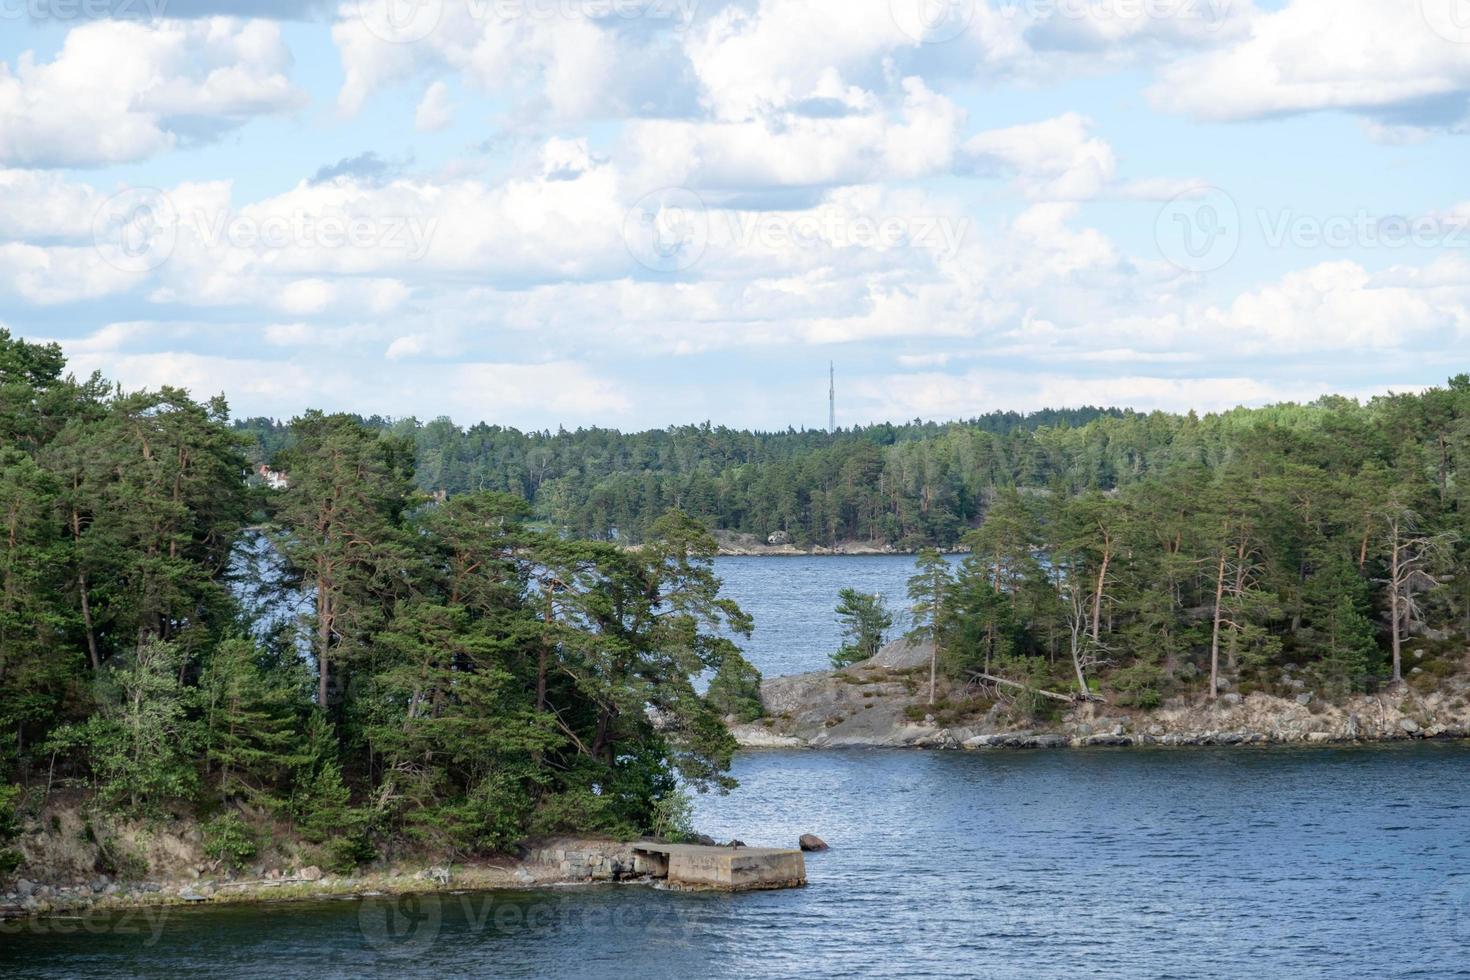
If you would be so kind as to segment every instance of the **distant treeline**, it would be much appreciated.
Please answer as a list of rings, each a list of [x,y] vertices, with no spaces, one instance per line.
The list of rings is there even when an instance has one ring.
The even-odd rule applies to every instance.
[[[426,423],[413,419],[363,418],[362,424],[411,439],[416,449],[417,481],[422,489],[451,495],[488,489],[513,494],[532,502],[536,515],[577,537],[642,541],[661,514],[676,508],[723,529],[765,536],[780,530],[802,545],[861,540],[915,546],[927,543],[952,544],[980,520],[987,492],[998,486],[1109,486],[1121,481],[1115,467],[1135,468],[1133,454],[1109,460],[1106,445],[1119,437],[1088,425],[1100,423],[1150,427],[1152,419],[1116,409],[1085,408],[1030,413],[998,412],[956,423],[916,422],[855,427],[832,434],[818,430],[755,432],[705,424],[626,434],[605,428],[530,432],[481,423],[463,429],[442,417]],[[255,439],[257,461],[268,462],[292,445],[289,424],[259,417],[235,421],[235,428]],[[1091,432],[1089,442],[1078,442],[1078,432]]]
[[[1185,466],[1216,470],[1234,458],[1246,437],[1273,430],[1289,433],[1342,465],[1402,466],[1405,451],[1421,455],[1436,485],[1450,480],[1464,379],[1433,393],[1382,397],[1365,404],[1339,397],[1210,415],[1149,413],[1089,408],[1020,414],[1006,411],[956,423],[881,424],[838,431],[749,432],[704,424],[627,434],[607,429],[528,433],[483,423],[462,429],[449,420],[367,418],[362,423],[412,440],[420,488],[454,495],[477,490],[503,491],[529,500],[536,517],[573,536],[638,542],[666,510],[679,509],[717,528],[763,536],[781,530],[801,546],[863,541],[910,548],[954,545],[982,522],[987,504],[1000,489],[1051,491],[1064,496],[1121,489]],[[270,460],[291,444],[287,424],[255,417],[234,423],[255,440],[258,459]]]

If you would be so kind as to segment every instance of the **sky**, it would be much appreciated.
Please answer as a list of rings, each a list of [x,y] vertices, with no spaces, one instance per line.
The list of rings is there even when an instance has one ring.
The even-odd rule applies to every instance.
[[[836,364],[838,425],[1094,404],[1186,411],[1418,389],[1465,370],[1470,317],[1470,0],[229,0],[0,0],[0,325],[27,339],[59,341],[79,375],[99,370],[131,390],[170,384],[228,397],[235,415],[289,418],[308,408],[544,428],[596,425],[635,429],[698,421],[766,429],[826,426],[828,363]]]

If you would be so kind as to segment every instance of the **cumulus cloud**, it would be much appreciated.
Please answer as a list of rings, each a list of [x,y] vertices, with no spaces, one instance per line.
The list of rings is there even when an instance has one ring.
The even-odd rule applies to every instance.
[[[1079,114],[1068,113],[1046,121],[978,133],[965,142],[964,151],[969,162],[978,172],[1015,176],[1021,189],[1030,198],[1048,200],[1083,200],[1096,196],[1115,176],[1117,159],[1107,141],[1091,135],[1092,122]]]
[[[677,43],[669,42],[681,26],[680,4],[652,4],[646,31],[623,29],[623,17],[591,17],[597,5],[457,3],[419,5],[406,20],[392,6],[398,0],[365,0],[343,3],[331,32],[343,62],[344,77],[337,101],[341,112],[354,116],[377,91],[429,72],[456,72],[471,89],[509,100],[519,118],[541,121],[684,114],[694,109],[688,63]]]
[[[89,246],[65,246],[45,247],[16,243],[0,244],[0,293],[9,293],[37,306],[47,306],[99,298],[127,289],[136,283],[138,276],[107,263],[95,249]]]
[[[1470,91],[1470,28],[1458,39],[1434,28],[1433,12],[1458,0],[1292,0],[1279,10],[1253,13],[1250,34],[1224,47],[1186,57],[1165,66],[1150,94],[1155,106],[1209,120],[1254,119],[1328,110],[1348,111],[1372,122],[1380,134],[1400,129],[1459,128],[1465,121]]]
[[[272,0],[194,0],[184,19],[95,21],[75,25],[55,54],[15,56],[0,69],[0,245],[0,310],[50,321],[103,308],[114,322],[67,344],[83,371],[97,365],[134,386],[178,378],[206,393],[227,388],[251,410],[290,415],[305,405],[535,421],[665,422],[703,412],[745,423],[783,424],[802,403],[774,377],[836,353],[878,372],[847,384],[848,412],[865,418],[961,415],[990,408],[1088,402],[1205,409],[1326,391],[1325,373],[1372,350],[1375,364],[1462,348],[1470,320],[1470,264],[1455,256],[1342,253],[1325,264],[1284,247],[1215,275],[1181,275],[1149,240],[1157,204],[1205,183],[1196,176],[1136,172],[1154,129],[1099,121],[1024,94],[1029,87],[1127,67],[1127,85],[1158,72],[1153,104],[1205,121],[1255,119],[1337,108],[1368,120],[1380,140],[1456,127],[1466,88],[1463,56],[1408,20],[1410,0],[1179,1],[1179,16],[1127,16],[1162,5],[978,2],[968,27],[943,43],[917,36],[889,0],[766,0],[660,5],[670,18],[594,16],[595,5],[418,4],[397,11],[441,13],[433,22],[387,20],[389,0],[350,0],[323,12],[330,24],[289,34],[330,33],[342,60],[341,85],[327,79],[351,143],[302,157],[248,182],[222,171],[179,183],[171,165],[146,223],[98,226],[99,208],[146,175],[133,165],[84,181],[57,169],[134,162],[205,140],[302,103]],[[395,140],[489,123],[488,146],[417,170],[401,162],[441,151],[453,138]],[[747,402],[698,381],[758,364],[768,371]],[[1036,111],[1002,127],[987,118],[993,83]],[[145,263],[99,236],[167,232]],[[634,384],[643,371],[690,382]],[[1438,213],[1463,225],[1464,207]]]
[[[952,167],[964,120],[963,110],[915,77],[902,81],[902,95],[887,105],[867,95],[850,95],[842,113],[812,115],[789,111],[743,121],[718,122],[661,120],[632,123],[626,137],[630,155],[637,161],[637,179],[647,187],[674,186],[719,190],[797,186],[824,186],[910,179],[945,172]]]
[[[290,57],[275,23],[214,18],[200,21],[96,21],[73,28],[53,61],[41,61],[27,51],[13,65],[0,61],[0,163],[31,167],[83,167],[140,160],[182,144],[209,140],[258,116],[288,111],[302,104],[303,94],[289,81]]]
[[[90,243],[95,215],[103,197],[91,186],[68,180],[55,172],[28,170],[0,170],[0,241],[28,242],[34,244],[71,243]]]
[[[1463,286],[1470,264],[1462,260],[1440,260],[1440,272],[1454,266],[1460,279],[1454,287],[1415,283],[1427,270],[1399,266],[1375,275],[1352,260],[1326,263],[1288,274],[1278,282],[1242,294],[1226,307],[1205,309],[1197,320],[1200,333],[1223,331],[1263,353],[1290,353],[1331,350],[1395,350],[1430,342],[1455,344],[1470,334],[1470,287]]]
[[[453,122],[453,107],[450,100],[450,91],[448,85],[442,81],[435,81],[429,85],[415,112],[415,128],[420,132],[435,132],[446,128]]]
[[[72,21],[80,17],[131,20],[159,19],[165,16],[176,19],[193,19],[223,16],[285,20],[312,20],[321,18],[335,6],[335,0],[89,0],[85,3],[27,3],[24,8],[34,21],[42,23],[55,20]]]
[[[248,411],[290,418],[308,404],[328,409],[369,413],[386,411],[430,417],[450,413],[463,419],[528,418],[545,425],[593,417],[615,420],[627,414],[634,401],[619,383],[603,377],[586,364],[571,360],[514,362],[470,359],[450,366],[434,363],[339,358],[323,362],[318,349],[275,357],[222,355],[183,350],[147,350],[147,343],[178,332],[165,324],[139,322],[112,324],[82,338],[61,341],[72,368],[81,373],[99,370],[128,389],[181,385],[201,397],[225,391]]]

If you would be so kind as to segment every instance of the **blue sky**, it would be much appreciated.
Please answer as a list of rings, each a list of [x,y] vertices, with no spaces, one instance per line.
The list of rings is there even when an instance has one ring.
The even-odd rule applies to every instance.
[[[61,341],[78,371],[100,370],[131,388],[170,383],[228,395],[236,413],[290,416],[310,407],[542,427],[600,424],[631,428],[700,420],[766,428],[825,424],[827,361],[837,362],[841,424],[1090,403],[1195,410],[1422,387],[1461,370],[1470,314],[1470,195],[1464,190],[1466,113],[1470,90],[1470,0],[493,0],[371,0],[305,4],[265,0],[0,0],[0,323],[26,337]]]

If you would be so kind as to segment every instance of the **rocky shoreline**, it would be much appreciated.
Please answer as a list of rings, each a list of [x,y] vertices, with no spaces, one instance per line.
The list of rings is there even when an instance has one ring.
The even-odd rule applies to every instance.
[[[375,871],[336,875],[317,867],[270,869],[255,868],[244,876],[212,870],[205,863],[193,863],[170,874],[158,874],[141,881],[120,881],[107,874],[53,877],[50,882],[28,879],[25,868],[0,894],[0,921],[47,915],[104,915],[132,910],[191,906],[501,890],[521,890],[609,883],[654,882],[639,870],[631,842],[579,837],[557,837],[528,842],[520,856],[466,863],[394,866]]]
[[[900,643],[889,645],[874,659],[840,670],[766,679],[761,688],[767,716],[755,723],[731,726],[737,742],[745,749],[801,748],[814,749],[891,747],[964,750],[1160,746],[1315,745],[1470,737],[1470,692],[1464,682],[1447,682],[1446,689],[1422,696],[1410,690],[1326,702],[1307,689],[1290,697],[1227,692],[1216,702],[1175,698],[1152,710],[1125,709],[1091,702],[1074,705],[1049,724],[1016,723],[998,705],[981,714],[942,719],[925,709],[920,673],[927,678],[928,648]]]
[[[717,543],[717,553],[721,556],[764,557],[857,556],[910,555],[917,554],[915,549],[897,547],[891,544],[860,541],[839,542],[831,546],[815,545],[806,548],[798,547],[779,535],[763,540],[755,535],[720,530],[715,532]],[[947,549],[939,549],[942,553],[953,554],[968,553],[968,548],[962,545]]]

